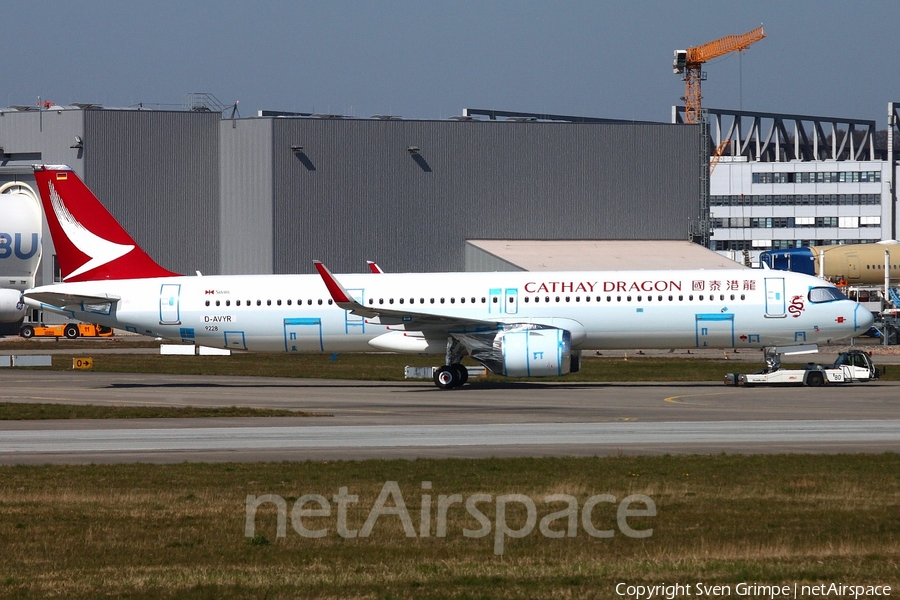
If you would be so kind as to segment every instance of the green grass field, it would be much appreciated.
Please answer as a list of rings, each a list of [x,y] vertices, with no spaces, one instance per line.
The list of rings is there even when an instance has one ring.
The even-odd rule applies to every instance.
[[[272,463],[260,464],[0,467],[0,596],[23,598],[616,598],[615,584],[708,583],[802,583],[839,582],[900,587],[900,454],[817,456],[696,456]],[[614,530],[611,538],[590,537],[579,518],[574,537],[547,538],[536,528],[521,539],[505,538],[503,555],[495,554],[495,526],[485,538],[466,537],[461,533],[481,526],[460,503],[448,509],[446,537],[436,537],[437,510],[431,509],[429,537],[420,536],[422,495],[459,495],[465,499],[475,494],[523,494],[535,500],[538,521],[565,504],[544,504],[546,494],[569,494],[582,506],[591,495],[610,494],[618,502],[632,494],[644,494],[656,504],[656,516],[630,517],[628,526],[653,533],[644,539],[628,538],[618,529],[615,503],[600,503],[590,515],[595,528]],[[343,486],[360,500],[348,506],[347,528],[359,531],[387,481],[396,481],[414,526],[415,537],[406,537],[398,515],[380,515],[368,538],[338,536],[335,495]],[[302,537],[292,528],[291,511],[298,496],[318,493],[332,504],[332,515],[304,517],[305,528],[327,530],[321,538]],[[247,495],[277,494],[286,500],[288,515],[286,536],[278,537],[274,504],[259,507],[253,537],[245,536]],[[511,504],[504,521],[511,530],[523,528],[526,518],[523,505]],[[494,526],[496,501],[477,505]],[[556,520],[549,528],[565,532],[567,520]]]
[[[223,375],[400,381],[404,379],[404,366],[434,366],[441,360],[437,357],[400,355],[378,353],[366,354],[341,354],[334,356],[317,354],[301,355],[244,353],[231,356],[166,356],[155,354],[97,354],[92,356],[95,371],[129,373],[158,373],[200,375]],[[583,359],[581,371],[559,378],[543,378],[539,381],[595,382],[668,381],[722,381],[728,372],[753,372],[763,367],[761,354],[759,362],[701,358],[675,355],[671,358],[632,356],[626,360],[622,358],[587,356]],[[91,356],[90,350],[78,353],[54,355],[52,369],[57,370],[71,370],[73,357]],[[900,369],[888,368],[883,380],[900,380]],[[511,381],[510,379],[489,374],[488,379],[492,381]],[[830,355],[822,359],[834,360]]]
[[[248,407],[183,407],[161,406],[109,406],[70,404],[36,403],[18,403],[0,402],[0,420],[42,420],[65,419],[125,419],[148,418],[198,418],[221,417],[311,417],[328,415],[280,409],[260,409]]]

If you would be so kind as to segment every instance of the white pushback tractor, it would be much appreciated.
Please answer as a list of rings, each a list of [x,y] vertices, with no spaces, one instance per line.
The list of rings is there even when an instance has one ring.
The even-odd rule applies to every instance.
[[[778,362],[763,371],[748,374],[734,373],[726,374],[725,385],[751,386],[756,385],[805,385],[814,387],[823,385],[872,381],[879,378],[881,372],[874,364],[869,354],[856,348],[840,354],[832,366],[824,366],[809,362],[803,369],[780,369]]]

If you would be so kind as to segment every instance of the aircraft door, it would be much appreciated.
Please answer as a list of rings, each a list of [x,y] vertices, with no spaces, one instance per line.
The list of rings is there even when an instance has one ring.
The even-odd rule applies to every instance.
[[[847,259],[848,264],[847,269],[847,276],[849,280],[858,280],[861,276],[860,262],[857,254],[848,254]]]
[[[489,291],[489,306],[488,310],[489,314],[493,314],[497,312],[504,312],[504,307],[500,304],[503,299],[500,288],[491,288]]]
[[[230,349],[245,350],[247,349],[245,332],[241,331],[225,331],[224,334],[225,346]]]
[[[159,323],[162,325],[176,325],[181,324],[180,315],[180,284],[162,284],[160,291],[160,312]]]
[[[290,352],[313,351],[324,351],[322,320],[319,318],[284,318],[284,329],[285,351]]]
[[[764,279],[766,299],[766,317],[775,318],[786,317],[786,308],[785,287],[784,278],[773,277]]]
[[[516,314],[518,311],[518,288],[505,288],[504,308],[503,312],[507,314]]]
[[[349,334],[353,328],[358,328],[360,333],[365,333],[365,320],[363,316],[354,314],[349,311],[345,311],[345,332]],[[346,289],[349,295],[360,304],[364,304],[364,289],[360,288],[356,289]]]
[[[709,314],[695,314],[696,326],[696,344],[698,348],[711,347],[732,347],[735,345],[734,336],[734,314],[726,313],[713,313]]]

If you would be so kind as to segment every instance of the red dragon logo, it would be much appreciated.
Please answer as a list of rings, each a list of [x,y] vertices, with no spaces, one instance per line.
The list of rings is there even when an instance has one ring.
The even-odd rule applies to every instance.
[[[798,295],[792,298],[788,311],[794,318],[798,318],[805,308],[805,304],[802,296]]]

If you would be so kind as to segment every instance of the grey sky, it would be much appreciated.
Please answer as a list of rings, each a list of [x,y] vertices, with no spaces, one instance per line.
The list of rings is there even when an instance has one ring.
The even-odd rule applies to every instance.
[[[666,122],[683,92],[683,82],[671,72],[672,51],[764,25],[768,37],[739,57],[735,54],[707,63],[703,105],[709,107],[871,119],[884,128],[888,101],[900,101],[900,1],[822,0],[815,2],[640,1],[568,2],[537,1],[373,2],[275,0],[254,2],[88,1],[29,3],[6,0],[2,9],[5,27],[0,104],[35,104],[38,96],[59,103],[94,102],[109,106],[143,104],[180,105],[187,92],[211,92],[227,105],[239,99],[241,116],[251,116],[259,109],[331,112],[365,117],[381,113],[413,118],[444,118],[461,113],[462,107],[557,113]]]

